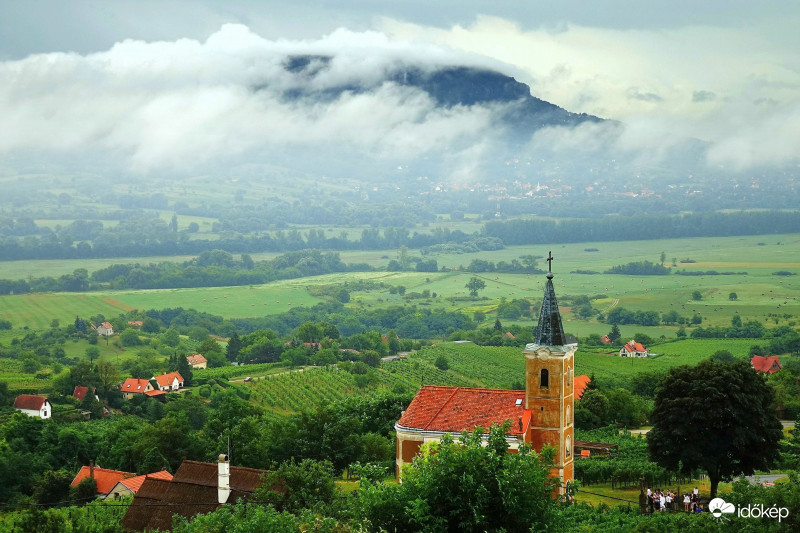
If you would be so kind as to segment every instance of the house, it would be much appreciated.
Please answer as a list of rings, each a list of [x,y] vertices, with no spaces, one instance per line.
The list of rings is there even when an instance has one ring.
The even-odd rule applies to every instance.
[[[103,336],[106,337],[110,336],[114,334],[113,327],[109,322],[103,322],[95,328],[95,330],[99,336]]]
[[[188,519],[196,515],[212,512],[227,503],[232,503],[240,499],[246,501],[262,483],[262,477],[268,471],[242,467],[230,466],[226,455],[220,455],[217,464],[184,460],[171,481],[148,476],[139,489],[121,522],[123,530],[139,531],[150,530],[170,531],[172,526],[172,514],[178,514]]]
[[[601,342],[604,344],[610,344],[613,342],[609,336],[605,335],[603,336],[601,336]]]
[[[176,391],[184,387],[184,378],[177,372],[170,372],[151,378],[156,381],[158,390],[166,392]]]
[[[764,356],[754,355],[751,359],[751,365],[758,373],[765,374],[772,374],[782,369],[782,366],[779,360],[778,356]]]
[[[534,342],[526,345],[522,352],[525,362],[525,390],[508,390],[458,387],[423,386],[416,395],[395,425],[397,447],[396,472],[398,479],[402,476],[403,466],[411,462],[425,443],[440,441],[444,434],[459,434],[464,431],[471,432],[477,427],[487,428],[494,424],[510,423],[506,435],[510,453],[515,453],[524,443],[539,451],[546,445],[555,448],[554,465],[550,472],[564,483],[573,481],[573,443],[574,439],[573,384],[574,357],[578,343],[570,343],[564,332],[552,281],[554,275],[548,271],[538,325],[534,331]]]
[[[83,401],[87,394],[89,390],[89,386],[75,386],[74,391],[72,396],[78,400]],[[97,390],[92,386],[92,394],[97,398],[95,394]]]
[[[186,358],[189,364],[194,369],[207,369],[207,359],[201,354],[194,354]]]
[[[155,388],[149,380],[136,378],[127,378],[120,387],[120,391],[125,399],[128,400],[137,394],[143,394],[155,390]]]
[[[619,354],[622,357],[648,357],[650,351],[640,343],[632,339],[621,348]]]
[[[118,499],[129,496],[134,496],[139,490],[146,479],[157,479],[169,481],[173,479],[173,475],[165,470],[157,472],[123,479],[117,482],[111,490],[106,494],[105,499],[108,500]]]
[[[582,375],[574,377],[574,400],[580,400],[591,381],[590,377],[587,375]]]
[[[96,484],[98,496],[105,496],[111,491],[118,482],[124,479],[136,477],[135,473],[119,471],[101,468],[94,465],[94,461],[87,466],[82,466],[80,470],[70,484],[71,487],[75,487],[82,481],[87,478],[94,478]]]
[[[128,321],[127,323],[130,327],[137,328],[141,328],[143,325],[143,321]]]
[[[505,332],[502,337],[506,339],[510,339],[511,340],[515,339],[515,336],[510,332]]]
[[[51,418],[52,414],[52,406],[46,397],[35,395],[21,394],[15,400],[13,408],[25,414],[43,419]]]

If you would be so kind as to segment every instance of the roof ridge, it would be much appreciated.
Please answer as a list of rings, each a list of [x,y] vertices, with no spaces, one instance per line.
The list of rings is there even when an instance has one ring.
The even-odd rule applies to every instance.
[[[423,429],[427,429],[428,427],[442,410],[450,401],[461,388],[462,387],[455,387],[453,391],[449,397],[442,403],[437,411],[433,415],[428,422],[424,425]]]

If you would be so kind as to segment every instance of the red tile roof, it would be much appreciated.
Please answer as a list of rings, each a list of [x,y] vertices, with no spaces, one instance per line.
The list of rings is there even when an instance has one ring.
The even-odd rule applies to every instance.
[[[118,482],[124,479],[134,477],[134,473],[106,469],[98,467],[94,467],[92,472],[91,466],[83,466],[69,486],[77,486],[83,479],[88,478],[92,474],[94,478],[97,485],[97,494],[108,494]]]
[[[634,341],[636,340],[632,340],[626,343],[624,347],[626,351],[631,352],[643,352],[647,350],[641,343]]]
[[[120,482],[132,492],[136,494],[146,479],[159,479],[169,481],[173,480],[173,475],[165,470],[163,470],[158,472],[137,476],[121,480]]]
[[[88,392],[89,388],[90,387],[84,386],[76,386],[73,393],[73,397],[79,400],[83,400]],[[95,392],[95,388],[92,388],[93,393]]]
[[[524,407],[525,391],[435,386],[423,386],[419,391],[398,422],[400,426],[430,431],[457,433],[464,431],[472,431],[477,425],[487,429],[493,424],[500,424],[509,419],[512,423],[508,434],[523,435],[530,419],[530,413]],[[520,419],[523,427],[520,427]]]
[[[146,391],[144,394],[151,397],[166,395],[166,391],[153,389],[155,390]]]
[[[13,407],[17,409],[34,410],[40,410],[48,398],[42,396],[22,394],[17,397],[14,403]]]
[[[197,354],[189,356],[186,359],[190,365],[205,363],[207,363],[207,359],[201,354]]]
[[[111,323],[107,322],[102,322],[101,325],[102,326],[108,329],[113,329],[113,327]]]
[[[155,377],[155,379],[159,385],[163,387],[172,386],[173,381],[176,377],[179,382],[183,382],[184,380],[181,375],[177,372],[172,372],[164,374]]]
[[[608,344],[612,343],[612,340],[607,336],[602,336],[601,339],[602,342],[606,344]]]
[[[590,377],[587,375],[582,375],[578,376],[575,376],[573,382],[573,395],[575,400],[579,400],[582,396],[591,381]]]
[[[127,378],[120,388],[121,393],[143,393],[147,386],[149,380],[145,379],[131,378]]]
[[[751,365],[757,372],[771,374],[783,368],[779,360],[778,356],[764,356],[754,355],[751,359]]]

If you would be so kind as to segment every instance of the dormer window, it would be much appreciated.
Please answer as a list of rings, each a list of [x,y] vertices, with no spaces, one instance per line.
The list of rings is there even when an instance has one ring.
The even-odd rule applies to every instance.
[[[540,388],[549,388],[549,371],[546,369],[542,369],[540,372]]]

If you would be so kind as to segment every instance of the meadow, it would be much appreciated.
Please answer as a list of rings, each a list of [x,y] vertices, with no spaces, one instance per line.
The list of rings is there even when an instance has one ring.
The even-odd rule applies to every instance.
[[[771,324],[788,323],[800,310],[800,277],[773,275],[777,270],[800,274],[800,235],[782,235],[627,242],[569,244],[553,247],[556,292],[563,301],[580,294],[592,297],[595,311],[602,314],[618,306],[631,310],[675,311],[684,316],[701,315],[704,325],[727,326],[734,315]],[[493,323],[492,313],[501,299],[527,298],[535,304],[541,297],[545,280],[543,275],[488,273],[472,274],[461,270],[474,259],[508,262],[531,252],[546,256],[547,248],[509,247],[499,251],[435,256],[440,266],[458,270],[447,272],[351,272],[280,281],[256,286],[50,294],[0,296],[0,316],[18,327],[46,328],[52,319],[71,320],[76,316],[115,315],[126,310],[172,307],[192,308],[229,318],[262,316],[284,312],[294,306],[310,306],[321,301],[306,290],[313,285],[336,285],[366,279],[406,288],[406,299],[386,288],[352,293],[350,307],[367,309],[394,305],[411,304],[462,311],[470,315],[478,311],[490,314],[485,325]],[[602,274],[604,270],[616,265],[645,260],[658,262],[663,251],[668,267],[675,258],[676,269],[698,272],[718,271],[735,273],[731,275],[696,275],[635,276]],[[117,260],[97,260],[88,262],[51,261],[0,262],[0,277],[19,278],[24,267],[26,274],[45,271],[52,275],[67,273],[77,268],[102,267]],[[581,320],[562,304],[565,329],[573,335],[607,334],[609,326],[595,320]],[[344,262],[388,262],[398,251],[341,253]],[[654,338],[673,337],[676,327],[661,326],[655,327],[625,326],[623,336],[644,333]],[[475,275],[487,284],[476,299],[469,298],[465,283]],[[532,327],[531,318],[508,322]],[[693,300],[692,292],[700,291],[702,299]],[[597,274],[577,274],[578,270]],[[419,297],[407,299],[415,291]],[[430,297],[421,297],[426,289]]]

